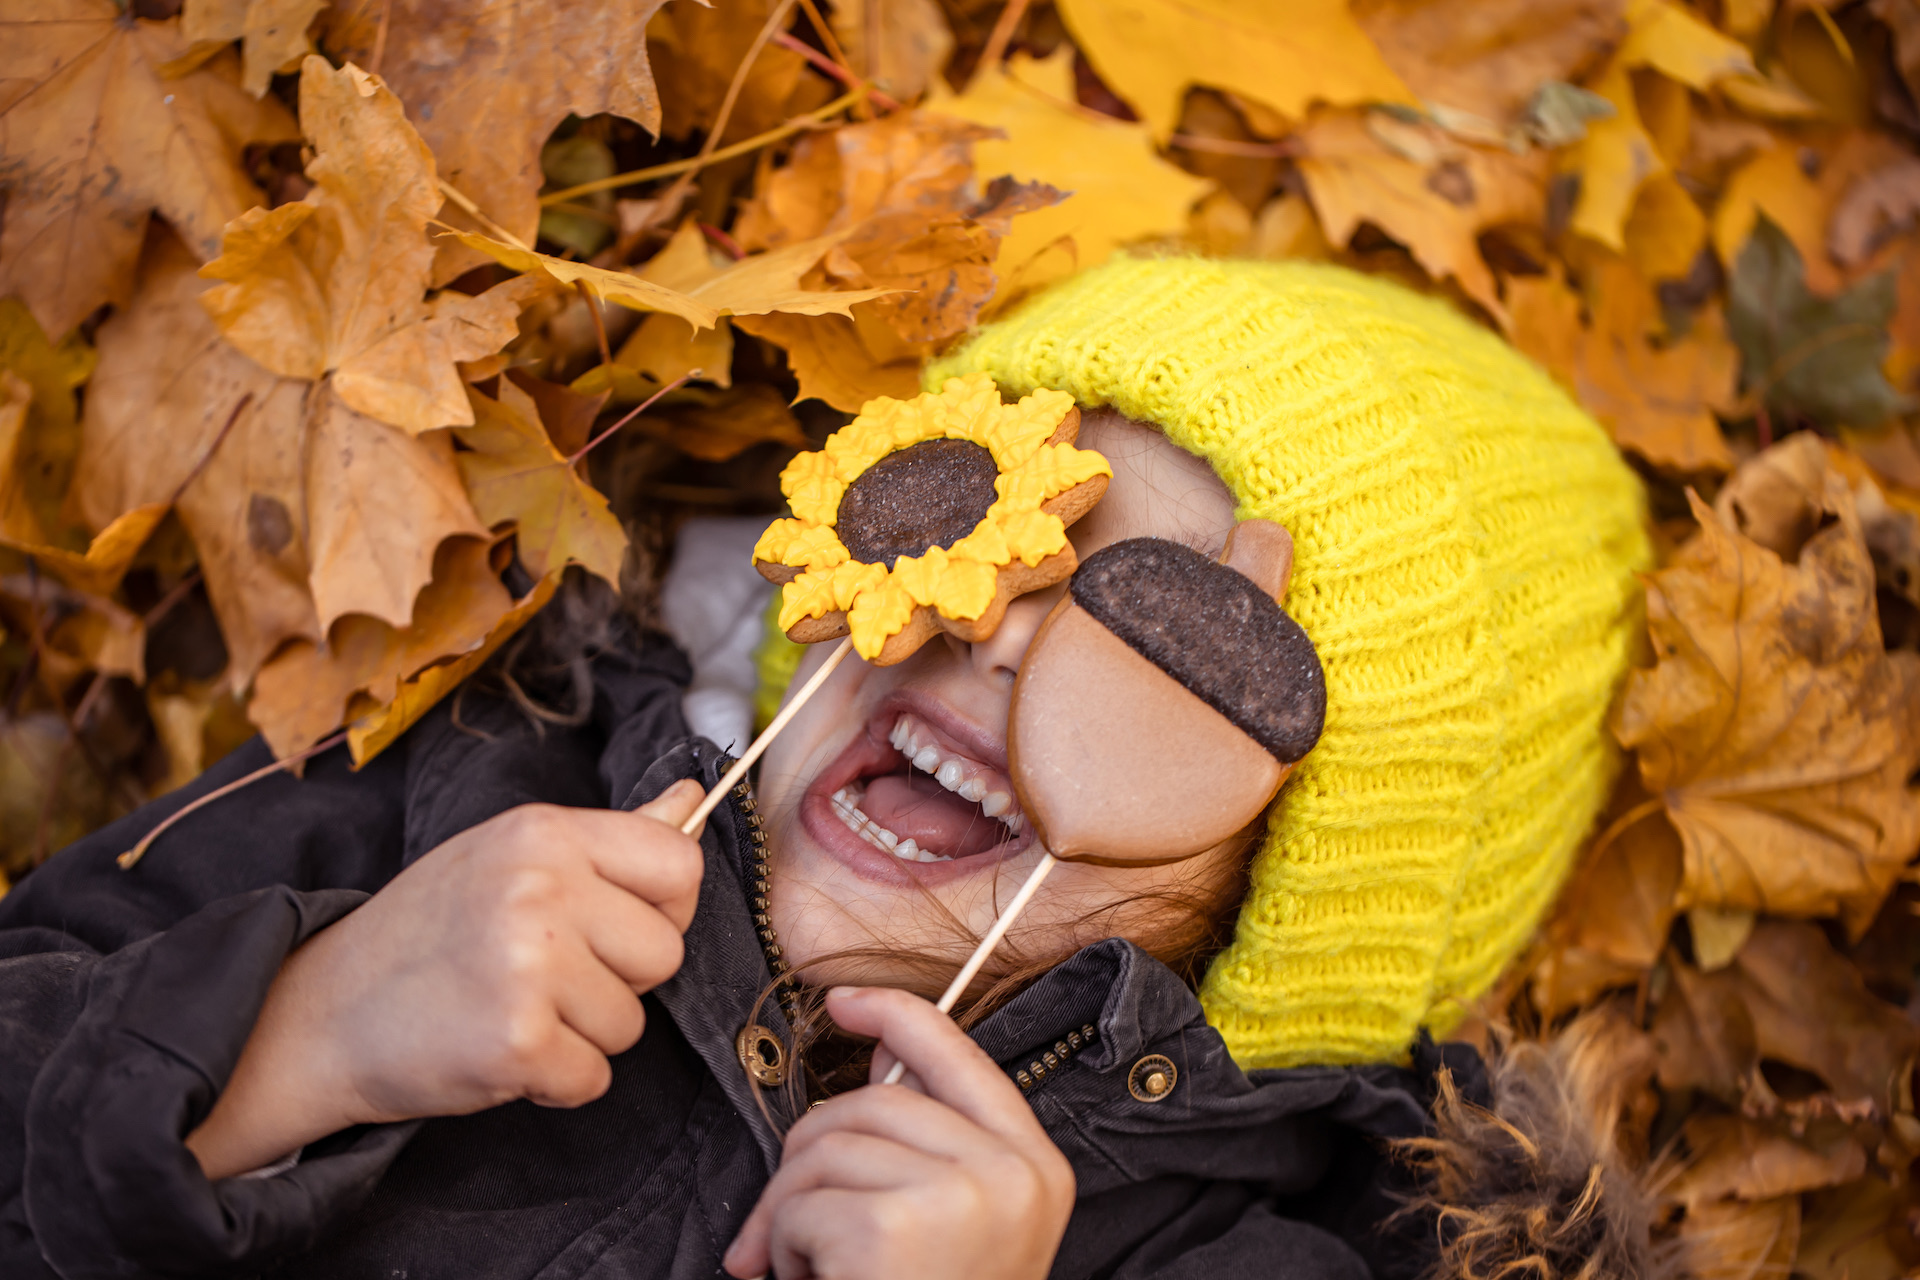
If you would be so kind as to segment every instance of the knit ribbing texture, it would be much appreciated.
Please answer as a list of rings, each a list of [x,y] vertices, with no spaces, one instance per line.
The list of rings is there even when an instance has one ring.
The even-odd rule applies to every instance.
[[[1297,559],[1285,606],[1313,640],[1325,668],[1328,698],[1324,736],[1293,774],[1271,814],[1232,942],[1203,979],[1202,1004],[1244,1068],[1399,1060],[1422,1025],[1444,1036],[1531,937],[1605,800],[1619,766],[1605,717],[1631,656],[1642,611],[1636,572],[1650,565],[1643,490],[1606,435],[1540,369],[1444,303],[1345,269],[1317,264],[1123,258],[1039,294],[927,371],[929,388],[959,373],[986,371],[1010,398],[1044,387],[1070,392],[1083,407],[1111,406],[1209,461],[1238,501],[1237,518],[1271,518],[1291,530]]]

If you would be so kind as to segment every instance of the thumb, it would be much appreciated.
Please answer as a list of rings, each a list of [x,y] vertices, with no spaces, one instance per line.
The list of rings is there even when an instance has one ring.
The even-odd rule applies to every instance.
[[[699,805],[705,794],[704,790],[695,779],[682,779],[651,801],[638,807],[635,812],[678,829]],[[700,828],[688,833],[696,839],[700,837],[704,824],[704,819]]]

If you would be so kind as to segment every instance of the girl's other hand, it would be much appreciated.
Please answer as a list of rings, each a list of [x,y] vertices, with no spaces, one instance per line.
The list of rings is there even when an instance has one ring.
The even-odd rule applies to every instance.
[[[265,1165],[321,1136],[361,1123],[469,1113],[518,1099],[571,1108],[599,1097],[611,1083],[610,1057],[635,1045],[645,1025],[640,996],[678,971],[705,864],[699,844],[677,829],[702,798],[699,785],[685,780],[634,813],[531,805],[510,810],[445,842],[416,861],[353,913],[317,935],[285,961],[226,1089],[207,1118],[185,1141],[210,1179]]]
[[[782,1280],[895,1280],[906,1275],[922,1280],[1039,1280],[1047,1275],[1076,1198],[1072,1167],[1043,1131],[1019,1089],[977,1045],[931,1003],[902,991],[883,988],[837,988],[828,995],[828,1012],[843,1029],[880,1039],[871,1079],[880,1080],[897,1056],[909,1069],[902,1085],[873,1084],[813,1109],[789,1132],[782,1163],[725,1258],[726,1270],[737,1278],[772,1274]]]

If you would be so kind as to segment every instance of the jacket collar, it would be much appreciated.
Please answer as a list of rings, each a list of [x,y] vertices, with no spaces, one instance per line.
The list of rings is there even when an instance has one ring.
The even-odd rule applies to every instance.
[[[1129,942],[1111,939],[1088,946],[1044,975],[972,1028],[970,1035],[1019,1083],[1050,1135],[1076,1165],[1083,1195],[1110,1185],[1183,1171],[1307,1186],[1321,1172],[1304,1153],[1327,1144],[1275,1140],[1336,1123],[1382,1139],[1428,1132],[1432,1067],[1303,1068],[1246,1073],[1233,1061],[1192,991],[1173,972]],[[748,1075],[737,1046],[741,1031],[756,1023],[787,1045],[792,1039],[747,902],[753,844],[748,814],[732,797],[715,810],[704,835],[707,867],[681,970],[655,992],[753,1133],[769,1171],[778,1164],[782,1135],[804,1105],[793,1089],[761,1087]],[[635,809],[684,777],[712,787],[731,760],[709,741],[693,738],[659,757],[629,789],[620,808]],[[1133,1141],[1149,1133],[1161,1141]]]

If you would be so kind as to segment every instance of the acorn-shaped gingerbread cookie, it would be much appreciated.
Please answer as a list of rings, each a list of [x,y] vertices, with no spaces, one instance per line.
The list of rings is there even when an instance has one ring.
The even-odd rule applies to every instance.
[[[1273,522],[1252,519],[1236,526],[1218,563],[1179,543],[1146,537],[1114,543],[1085,558],[1035,638],[1018,673],[1008,727],[1013,780],[1040,839],[1057,859],[1107,863],[1153,864],[1176,861],[1214,847],[1249,826],[1272,800],[1291,768],[1319,740],[1326,704],[1324,674],[1310,639],[1279,606],[1292,568],[1292,541],[1286,530]]]

